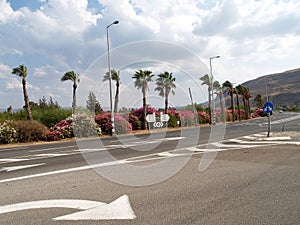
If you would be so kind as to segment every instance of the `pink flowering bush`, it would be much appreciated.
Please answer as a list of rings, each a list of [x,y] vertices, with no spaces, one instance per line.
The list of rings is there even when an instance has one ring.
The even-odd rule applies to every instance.
[[[47,140],[50,141],[55,141],[67,138],[75,137],[74,136],[72,125],[72,120],[68,119],[69,120],[63,120],[58,123],[52,127],[50,129],[50,133],[49,131],[46,135]]]
[[[142,108],[135,110],[130,113],[129,116],[129,123],[133,124],[132,125],[133,130],[137,130],[141,129],[143,122],[143,108]],[[146,114],[146,115],[155,113],[157,115],[161,114],[155,108],[147,107]]]
[[[181,126],[191,126],[195,125],[195,117],[193,112],[192,111],[184,110],[185,111],[180,111],[179,113],[181,120]]]
[[[181,123],[179,113],[174,109],[169,109],[168,112],[168,114],[170,118],[168,122],[168,127],[174,127],[172,128],[178,127]]]
[[[209,123],[210,119],[210,117],[209,113],[200,111],[196,112],[198,113],[198,117],[200,125],[201,124],[205,124]]]
[[[109,113],[103,113],[101,114],[95,115],[95,119],[96,123],[100,126],[103,133],[107,134],[111,134],[112,132],[111,114]],[[131,128],[129,123],[128,120],[125,119],[124,116],[119,115],[115,114],[115,130],[116,134],[126,134],[131,132]]]

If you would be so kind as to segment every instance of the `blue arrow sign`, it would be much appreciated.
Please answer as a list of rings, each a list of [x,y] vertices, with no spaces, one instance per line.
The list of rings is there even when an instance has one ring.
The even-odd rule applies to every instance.
[[[264,112],[268,114],[272,112],[274,108],[273,104],[270,102],[266,102],[263,107]]]

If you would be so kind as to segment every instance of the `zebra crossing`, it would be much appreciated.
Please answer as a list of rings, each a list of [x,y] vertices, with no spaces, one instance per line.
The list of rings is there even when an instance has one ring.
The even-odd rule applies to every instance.
[[[261,133],[248,136],[244,136],[236,138],[224,140],[225,141],[205,144],[189,147],[171,150],[163,152],[151,154],[140,156],[126,160],[128,164],[137,161],[142,161],[147,158],[148,161],[150,156],[152,159],[162,159],[172,157],[178,157],[185,156],[193,154],[199,154],[207,152],[218,152],[232,150],[249,149],[257,147],[262,147],[274,145],[285,144],[300,145],[300,141],[295,141],[289,136],[282,136],[266,137],[266,134]],[[41,159],[46,159],[51,158],[68,156],[81,154],[86,153],[90,153],[100,151],[104,151],[121,148],[129,148],[133,146],[137,146],[141,145],[157,143],[165,141],[174,141],[179,140],[184,138],[182,137],[175,137],[171,138],[167,138],[148,141],[137,141],[129,142],[125,144],[113,144],[100,148],[74,149],[74,145],[69,147],[73,147],[73,149],[56,149],[59,150],[49,153],[45,153],[45,151],[50,150],[54,150],[55,148],[42,149],[31,153],[37,153],[37,154],[8,158],[0,158],[0,165],[4,165],[9,163],[13,163]]]
[[[193,152],[193,154],[196,154],[208,152],[218,152],[232,150],[249,149],[259,147],[264,147],[268,146],[284,144],[295,145],[300,145],[300,141],[295,141],[289,136],[282,136],[266,137],[266,134],[262,133],[257,133],[259,134],[255,134],[248,136],[243,136],[238,138],[228,139],[221,142],[217,142],[199,145],[182,149],[161,153],[159,154],[162,156],[167,156],[171,157],[180,156],[180,152],[182,156],[186,155],[186,150]]]

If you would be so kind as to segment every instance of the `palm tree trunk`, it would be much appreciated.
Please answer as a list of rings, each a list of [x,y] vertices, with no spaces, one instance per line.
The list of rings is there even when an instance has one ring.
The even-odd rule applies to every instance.
[[[230,93],[231,98],[231,102],[232,116],[232,122],[236,121],[235,120],[234,115],[234,105],[233,92]]]
[[[120,85],[119,81],[116,81],[116,89],[115,100],[114,109],[114,113],[117,113],[118,109],[119,97],[119,89]]]
[[[143,129],[147,129],[146,114],[147,107],[146,100],[146,89],[144,86],[142,91],[143,93],[143,119],[142,117],[143,123]]]
[[[223,94],[221,90],[219,93],[220,104],[221,112],[221,119],[224,124],[226,122],[225,119],[224,109],[222,97]]]
[[[250,100],[251,99],[247,98],[247,104],[248,108],[247,106],[248,110],[247,119],[249,119],[251,111],[250,104]]]
[[[73,105],[72,103],[73,111],[74,116],[76,113],[76,93],[77,85],[75,82],[73,85]]]
[[[241,120],[241,114],[239,101],[239,97],[237,93],[236,94],[237,103],[238,113],[238,118],[240,122]]]
[[[166,84],[165,89],[165,106],[164,113],[167,114],[168,106],[168,95],[167,90],[168,88]]]
[[[211,117],[212,119],[211,108],[212,106],[211,105],[212,101],[211,96],[211,91],[209,86],[208,91],[209,98],[208,96],[209,104],[209,124],[212,124],[212,120]]]
[[[26,80],[24,77],[22,80],[23,90],[24,98],[25,106],[27,114],[27,119],[29,120],[33,120],[30,107],[29,103],[29,99],[26,87]]]
[[[246,103],[246,100],[244,96],[243,95],[242,102],[243,100],[243,105],[245,110],[245,114],[244,119],[247,119],[248,111]]]

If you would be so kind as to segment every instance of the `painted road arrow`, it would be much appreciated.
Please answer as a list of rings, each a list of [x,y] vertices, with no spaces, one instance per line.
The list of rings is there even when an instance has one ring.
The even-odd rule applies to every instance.
[[[132,209],[127,195],[124,195],[109,204],[95,201],[83,200],[77,200],[65,199],[57,200],[59,199],[50,200],[46,200],[30,202],[20,203],[2,206],[0,206],[0,214],[8,213],[13,212],[31,209],[54,208],[67,208],[83,210],[83,211],[78,212],[54,218],[52,220],[107,220],[120,219],[118,220],[127,219],[132,219],[136,218],[136,217]]]
[[[0,170],[0,172],[3,171],[9,172],[18,170],[30,168],[40,166],[45,165],[45,163],[42,163],[38,164],[26,165],[20,166],[4,167],[3,166]]]

